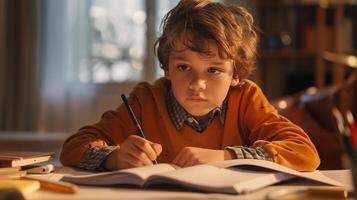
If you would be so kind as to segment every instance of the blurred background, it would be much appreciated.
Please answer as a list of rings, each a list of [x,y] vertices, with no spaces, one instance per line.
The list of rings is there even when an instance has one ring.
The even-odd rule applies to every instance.
[[[95,122],[105,110],[114,109],[121,103],[120,94],[127,93],[140,81],[152,81],[163,75],[154,53],[153,43],[160,34],[160,22],[165,13],[177,4],[178,0],[21,0],[0,0],[0,149],[53,149],[58,151],[64,139],[84,125]],[[341,83],[355,71],[353,67],[357,65],[357,59],[348,55],[357,55],[357,0],[221,0],[220,2],[244,6],[254,15],[259,32],[260,38],[258,61],[254,73],[250,78],[259,84],[270,101],[293,95],[312,87],[319,89]]]

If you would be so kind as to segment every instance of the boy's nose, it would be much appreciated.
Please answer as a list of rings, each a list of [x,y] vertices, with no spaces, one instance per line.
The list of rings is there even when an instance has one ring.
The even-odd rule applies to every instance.
[[[198,77],[195,78],[194,77],[190,83],[189,88],[190,89],[195,91],[204,90],[206,89],[206,81],[204,79],[200,78],[196,78]]]

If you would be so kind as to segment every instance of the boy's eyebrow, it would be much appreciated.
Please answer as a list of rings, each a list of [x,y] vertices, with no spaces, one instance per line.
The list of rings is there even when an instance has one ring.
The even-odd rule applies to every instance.
[[[225,63],[222,61],[212,61],[214,62],[210,62],[210,64],[215,65],[221,65]]]
[[[173,55],[171,59],[179,60],[183,61],[187,61],[188,59],[187,60],[185,56],[175,55]],[[211,62],[210,63],[210,64],[215,65],[220,65],[224,64],[224,61],[213,61]]]

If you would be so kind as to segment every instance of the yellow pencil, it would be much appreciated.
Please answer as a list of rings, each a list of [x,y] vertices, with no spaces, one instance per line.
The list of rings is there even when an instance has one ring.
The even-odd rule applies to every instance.
[[[316,186],[318,187],[308,187],[305,191],[306,196],[323,196],[331,198],[347,198],[348,196],[348,192],[345,188],[339,187],[320,187]]]

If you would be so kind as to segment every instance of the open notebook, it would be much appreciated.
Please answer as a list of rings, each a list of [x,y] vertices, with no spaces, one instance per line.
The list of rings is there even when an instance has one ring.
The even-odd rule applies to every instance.
[[[161,164],[150,166],[121,170],[108,172],[94,173],[83,175],[65,176],[61,180],[84,185],[112,185],[125,184],[134,185],[142,187],[148,187],[156,185],[174,185],[199,191],[236,194],[246,193],[286,180],[296,177],[300,177],[326,184],[337,186],[342,186],[342,184],[323,175],[320,171],[308,172],[299,172],[269,161],[250,159],[236,159],[205,164],[184,168],[180,168],[170,164]]]

